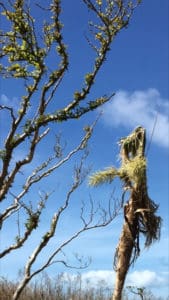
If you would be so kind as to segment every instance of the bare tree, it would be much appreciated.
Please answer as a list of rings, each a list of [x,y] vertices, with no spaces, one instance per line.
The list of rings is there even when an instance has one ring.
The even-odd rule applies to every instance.
[[[112,300],[121,300],[125,280],[130,266],[140,254],[139,240],[141,232],[145,237],[145,246],[148,247],[156,240],[160,239],[161,220],[160,216],[156,216],[156,212],[159,207],[149,197],[147,188],[146,165],[145,151],[146,141],[146,136],[145,129],[141,127],[138,127],[128,136],[121,139],[119,143],[121,147],[120,155],[121,159],[121,165],[119,169],[112,167],[110,167],[103,171],[96,172],[90,179],[90,184],[95,186],[107,182],[112,182],[115,177],[119,177],[124,183],[123,190],[124,188],[121,205],[124,206],[124,222],[118,246],[116,250],[114,262],[116,273],[116,281]],[[130,194],[129,200],[124,204],[124,197],[127,190]]]
[[[126,287],[130,293],[141,297],[139,298],[142,300],[162,300],[162,297],[159,297],[152,294],[150,290],[149,290],[145,287],[144,287],[128,286]]]
[[[59,220],[63,217],[70,204],[71,196],[82,183],[87,172],[83,167],[86,156],[87,145],[92,133],[95,123],[84,128],[84,135],[74,148],[66,153],[60,142],[59,127],[60,123],[71,120],[76,120],[110,100],[114,94],[101,96],[93,100],[87,99],[98,73],[105,60],[114,38],[123,28],[127,27],[131,18],[133,11],[141,1],[124,1],[118,0],[114,1],[82,0],[83,4],[93,13],[93,20],[90,24],[90,35],[87,39],[88,45],[93,49],[95,56],[90,70],[84,74],[84,81],[82,87],[74,91],[70,101],[56,101],[56,95],[59,89],[64,83],[63,79],[68,70],[70,57],[67,49],[62,30],[63,26],[61,22],[62,2],[58,0],[46,1],[44,5],[22,0],[8,1],[0,1],[3,28],[0,31],[1,44],[0,53],[1,60],[0,71],[3,78],[8,81],[12,88],[18,85],[22,87],[22,95],[17,106],[10,103],[0,103],[1,120],[6,120],[1,141],[0,157],[1,161],[0,184],[0,201],[2,205],[2,211],[0,217],[2,231],[12,218],[17,218],[16,232],[11,243],[1,249],[0,258],[5,257],[14,251],[21,248],[29,239],[32,235],[33,231],[39,228],[42,214],[45,209],[50,195],[49,191],[44,192],[39,191],[38,200],[34,189],[39,182],[46,180],[56,171],[76,156],[78,157],[82,153],[79,163],[74,170],[74,178],[71,186],[68,190],[62,203],[55,211],[51,218],[49,227],[42,236],[35,249],[30,255],[25,267],[23,277],[14,294],[12,299],[18,299],[26,284],[36,275],[56,261],[68,266],[66,259],[57,260],[56,256],[63,251],[63,248],[85,231],[96,227],[105,226],[111,222],[118,212],[116,207],[113,212],[101,210],[103,218],[95,220],[97,209],[93,207],[93,203],[90,199],[89,217],[85,218],[85,209],[82,205],[80,217],[82,226],[67,239],[61,242],[59,246],[48,256],[43,264],[36,269],[35,263],[41,252],[49,245],[49,241],[54,237]],[[36,163],[36,155],[49,139],[51,135],[51,129],[54,124],[57,132],[54,143],[51,147],[52,153],[41,159],[40,164]],[[38,15],[45,14],[45,19],[41,21],[34,17],[34,11],[40,10]],[[33,201],[28,200],[33,193]],[[21,149],[22,155],[18,154]]]

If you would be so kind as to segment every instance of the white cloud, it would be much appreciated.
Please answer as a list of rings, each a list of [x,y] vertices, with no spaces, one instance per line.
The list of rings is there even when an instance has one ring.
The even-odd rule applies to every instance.
[[[148,270],[144,270],[142,271],[135,271],[129,274],[127,280],[126,284],[128,285],[142,287],[142,286],[147,287],[154,287],[160,286],[164,284],[167,284],[167,279],[165,275],[165,274],[158,275],[156,272]]]
[[[3,105],[9,106],[9,107],[17,109],[19,104],[19,100],[15,97],[10,98],[12,99],[9,98],[4,94],[3,93],[0,97],[0,103]]]
[[[101,281],[105,281],[107,285],[111,287],[113,285],[115,278],[115,273],[114,271],[104,270],[100,270],[96,271],[90,271],[82,274],[82,281],[89,283],[90,283],[91,286],[95,286],[101,282]]]
[[[130,272],[127,276],[126,282],[125,286],[131,285],[129,286],[146,287],[151,288],[159,286],[168,286],[169,282],[168,281],[168,277],[169,273],[165,272],[157,274],[156,272],[148,270],[144,270],[142,271],[138,271]],[[112,288],[115,282],[115,273],[114,271],[106,270],[90,270],[92,271],[85,272],[81,274],[81,278],[82,286],[83,287],[89,286],[94,287],[102,283],[102,282],[106,284],[107,287]],[[77,276],[78,275],[65,273],[64,276],[64,280],[68,281],[71,280],[76,280]]]
[[[80,274],[82,288],[91,287],[95,287],[102,282],[106,284],[106,286],[112,288],[113,285],[115,280],[115,273],[114,271],[104,270],[90,270],[92,271],[85,272]],[[77,274],[72,274],[64,273],[63,280],[66,281],[76,281],[77,277]]]
[[[155,125],[155,128],[152,141],[164,147],[169,147],[169,100],[163,99],[157,89],[149,89],[144,91],[135,91],[132,93],[125,91],[118,91],[116,95],[113,98],[111,102],[107,103],[104,107],[104,121],[110,126],[116,127],[120,125],[127,128],[133,128],[141,125],[146,128],[148,137],[150,138],[152,134]]]

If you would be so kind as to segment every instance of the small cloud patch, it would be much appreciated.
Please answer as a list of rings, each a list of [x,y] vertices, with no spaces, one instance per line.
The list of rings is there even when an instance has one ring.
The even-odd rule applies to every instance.
[[[104,113],[103,118],[104,122],[110,126],[115,127],[122,126],[126,128],[132,129],[139,125],[146,127],[148,138],[150,138],[153,133],[153,137],[152,141],[160,146],[165,147],[169,147],[169,100],[163,98],[160,94],[157,89],[149,89],[144,91],[135,91],[131,93],[124,91],[118,91],[114,97],[113,97],[111,102],[107,103],[104,107]]]

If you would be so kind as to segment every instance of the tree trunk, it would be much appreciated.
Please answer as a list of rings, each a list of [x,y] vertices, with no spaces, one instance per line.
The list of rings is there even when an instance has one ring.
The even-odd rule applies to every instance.
[[[139,249],[137,249],[135,243],[137,231],[137,221],[136,214],[134,214],[134,199],[131,197],[128,203],[125,205],[124,210],[124,216],[125,220],[123,226],[122,231],[117,250],[116,249],[115,261],[117,261],[116,268],[116,277],[115,286],[113,294],[112,300],[121,300],[122,298],[122,292],[124,285],[126,276],[130,266],[131,265],[133,249],[136,249],[136,254]]]
[[[145,129],[139,126],[128,136],[121,139],[119,143],[121,147],[120,153],[121,161],[121,165],[118,169],[111,167],[103,171],[96,172],[92,177],[90,181],[92,185],[97,185],[104,182],[112,182],[117,175],[124,183],[122,201],[122,206],[124,202],[124,195],[127,190],[131,193],[129,199],[124,207],[124,222],[120,239],[115,255],[115,261],[114,263],[116,271],[116,278],[114,292],[111,300],[122,300],[122,292],[127,274],[130,266],[135,260],[139,254],[140,251],[139,246],[139,236],[142,232],[146,238],[145,243],[146,248],[151,245],[153,241],[160,239],[161,217],[154,215],[159,207],[149,198],[147,188],[146,165],[145,150],[146,140]]]

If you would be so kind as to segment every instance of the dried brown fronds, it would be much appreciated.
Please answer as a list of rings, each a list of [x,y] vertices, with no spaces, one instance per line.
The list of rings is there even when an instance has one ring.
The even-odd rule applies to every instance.
[[[124,183],[124,190],[121,202],[121,204],[124,208],[124,222],[118,246],[115,253],[114,260],[114,266],[117,274],[115,288],[113,296],[113,300],[117,300],[121,299],[122,290],[127,273],[131,264],[135,262],[140,253],[140,245],[139,240],[142,233],[145,238],[145,246],[149,247],[152,243],[160,238],[161,224],[162,220],[161,217],[156,215],[158,207],[148,196],[147,183],[147,177],[146,172],[147,164],[145,155],[146,137],[145,129],[140,126],[139,125],[131,134],[126,137],[121,139],[119,143],[121,148],[120,150],[121,166],[117,169],[110,167],[102,171],[97,172],[90,176],[89,181],[90,185],[96,186],[100,184],[112,182],[117,175]],[[128,201],[124,204],[124,196],[127,189],[130,193]]]

